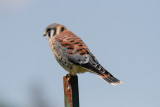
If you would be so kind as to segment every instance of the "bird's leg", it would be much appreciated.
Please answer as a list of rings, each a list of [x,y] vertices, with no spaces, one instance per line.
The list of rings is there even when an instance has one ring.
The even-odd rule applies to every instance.
[[[70,73],[66,75],[67,79],[68,84],[69,83],[71,78],[72,77],[77,75],[75,74]]]
[[[69,83],[72,75],[70,73],[66,75],[67,79],[68,84]]]

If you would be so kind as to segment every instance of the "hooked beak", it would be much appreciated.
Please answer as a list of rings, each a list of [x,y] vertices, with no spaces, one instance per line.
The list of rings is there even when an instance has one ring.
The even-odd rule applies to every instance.
[[[46,30],[43,35],[44,36],[46,36],[47,35]]]

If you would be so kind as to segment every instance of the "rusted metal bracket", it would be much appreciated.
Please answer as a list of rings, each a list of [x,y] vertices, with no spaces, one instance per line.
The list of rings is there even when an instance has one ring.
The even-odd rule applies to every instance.
[[[78,82],[78,76],[76,76],[78,75],[74,76],[67,74],[67,75],[63,77],[64,87],[64,93],[65,107],[79,107],[79,97]]]

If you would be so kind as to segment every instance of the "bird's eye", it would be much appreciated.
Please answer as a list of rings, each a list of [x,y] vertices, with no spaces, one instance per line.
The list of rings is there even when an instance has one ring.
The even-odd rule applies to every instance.
[[[46,37],[50,38],[56,35],[56,29],[52,28],[53,29],[49,29],[48,28]]]
[[[47,30],[47,35],[50,39],[50,30]]]

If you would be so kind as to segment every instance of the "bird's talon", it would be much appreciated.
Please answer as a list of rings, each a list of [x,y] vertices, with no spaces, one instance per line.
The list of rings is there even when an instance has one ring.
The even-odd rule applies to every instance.
[[[71,78],[71,75],[69,74],[67,74],[67,82],[69,82]]]

